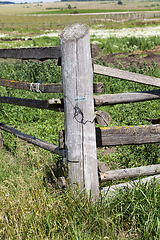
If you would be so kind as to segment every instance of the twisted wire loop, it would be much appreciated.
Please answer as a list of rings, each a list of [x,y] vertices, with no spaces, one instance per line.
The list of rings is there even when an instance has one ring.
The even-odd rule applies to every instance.
[[[33,83],[30,83],[30,91],[33,92],[34,92]]]
[[[36,83],[36,92],[42,93],[41,92],[39,88],[40,83]]]
[[[31,92],[35,92],[35,91],[39,93],[42,93],[39,87],[40,85],[40,83],[30,83],[30,90]],[[36,88],[34,90],[34,85]]]

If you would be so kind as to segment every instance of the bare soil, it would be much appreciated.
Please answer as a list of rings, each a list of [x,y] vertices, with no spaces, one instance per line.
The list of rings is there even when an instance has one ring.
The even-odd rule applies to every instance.
[[[105,61],[106,63],[113,64],[113,65],[118,67],[120,62],[125,69],[129,66],[130,62],[134,63],[132,64],[138,67],[139,66],[144,63],[145,61],[148,66],[152,64],[152,60],[153,61],[158,64],[159,69],[160,67],[160,46],[156,46],[149,50],[142,51],[138,50],[133,52],[127,53],[121,53],[115,54],[111,53],[107,55],[105,54],[103,54],[102,50],[99,51],[99,55],[98,59],[101,60]]]
[[[151,66],[153,61],[158,64],[158,68],[160,68],[160,46],[156,46],[150,50],[142,51],[138,50],[133,52],[127,53],[111,54],[113,53],[107,54],[109,55],[103,54],[102,50],[99,51],[99,55],[98,59],[101,60],[102,60],[109,64],[113,65],[117,67],[119,66],[119,62],[126,70],[129,65],[131,61],[133,64],[134,65],[138,67],[145,62],[149,66]],[[114,152],[116,152],[116,148],[114,147],[106,147],[103,153],[103,154],[108,155]],[[158,124],[160,121],[160,119],[152,119],[148,121],[151,121],[152,123],[153,124]]]

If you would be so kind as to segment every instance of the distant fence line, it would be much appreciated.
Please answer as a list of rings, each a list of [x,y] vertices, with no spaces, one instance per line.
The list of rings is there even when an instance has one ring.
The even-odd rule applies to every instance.
[[[97,24],[95,23],[113,22],[111,21],[118,22],[122,22],[134,20],[154,19],[160,17],[160,13],[156,12],[138,13],[133,13],[127,12],[129,13],[108,13],[90,16],[88,19],[84,19],[66,22],[61,22],[57,21],[57,23],[53,22],[44,22],[40,23],[36,22],[34,23],[26,22],[28,23],[23,23],[19,22],[19,23],[10,22],[8,23],[2,22],[0,28],[5,29],[15,29],[22,28],[26,29],[32,28],[30,29],[36,28],[34,29],[49,28],[56,27],[56,28],[60,27],[62,28],[72,24],[74,23]]]

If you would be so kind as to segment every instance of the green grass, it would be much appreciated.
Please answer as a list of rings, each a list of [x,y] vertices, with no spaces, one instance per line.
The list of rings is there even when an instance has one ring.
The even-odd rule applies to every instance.
[[[126,53],[131,52],[136,50],[140,50],[143,51],[148,50],[156,46],[160,45],[160,36],[139,37],[122,37],[124,38],[111,37],[105,38],[103,39],[95,37],[97,36],[91,35],[91,41],[98,41],[98,44],[99,48],[103,49],[102,53],[106,54],[113,53]]]
[[[4,148],[0,152],[0,239],[70,239],[76,240],[103,239],[135,239],[158,240],[160,232],[160,189],[159,182],[153,180],[150,185],[137,183],[132,189],[119,190],[114,198],[108,198],[100,195],[99,201],[95,203],[87,200],[87,196],[78,192],[74,197],[68,185],[66,189],[59,189],[56,182],[56,177],[64,175],[67,176],[67,167],[63,158],[27,143],[3,131]],[[58,130],[64,129],[64,113],[46,110],[34,109],[4,104],[0,104],[0,121],[23,132],[41,139],[47,142],[58,144]],[[0,78],[32,82],[61,82],[61,70],[52,60],[42,62],[30,61],[16,61],[11,63],[7,61],[0,62]],[[142,144],[144,145],[121,146],[116,148],[115,152],[106,155],[106,148],[97,149],[98,159],[107,163],[110,169],[115,169],[140,166],[159,163],[159,146],[156,144]],[[159,100],[139,103],[125,104],[110,106],[105,106],[98,108],[107,112],[111,115],[111,126],[151,124],[145,119],[150,118],[159,118]],[[111,93],[143,91],[155,88],[149,86],[104,76],[94,75],[94,82],[100,81],[104,83],[105,93]],[[1,87],[0,88],[0,95],[23,98],[40,99],[48,99],[62,97],[62,94],[41,94]],[[151,76],[160,77],[160,70],[154,61],[150,67],[145,61],[139,68],[130,63],[127,70],[133,72],[145,74]],[[44,44],[50,43],[50,38],[44,38],[42,39],[36,39],[34,44],[39,46]],[[115,39],[111,39],[103,43],[103,47],[107,49],[108,44],[113,45]],[[140,43],[134,38],[130,40],[130,44]],[[103,61],[97,60],[96,63],[107,66]],[[146,41],[143,44],[148,47],[152,45]],[[59,45],[58,38],[52,39]],[[154,41],[158,43],[159,39],[155,37]],[[101,186],[112,184],[113,183],[101,184]],[[124,69],[120,64],[119,69]],[[121,39],[123,44],[124,39]]]
[[[1,182],[0,189],[0,197],[1,201],[0,210],[1,215],[0,222],[0,239],[76,239],[80,240],[99,239],[158,239],[160,231],[159,218],[160,190],[158,182],[152,181],[150,185],[145,185],[135,184],[132,189],[119,190],[114,198],[105,198],[104,194],[97,203],[93,203],[87,200],[87,197],[79,192],[74,197],[68,186],[65,190],[58,189],[55,184],[48,183],[44,184],[44,173],[42,170],[42,163],[40,164],[40,158],[36,153],[33,158],[33,148],[29,155],[25,158],[25,162],[21,161],[21,168],[18,173],[9,168],[11,175]],[[31,167],[25,175],[26,170],[24,167],[25,164]],[[18,164],[18,158],[14,158],[14,165]],[[8,153],[3,150],[3,155],[10,157]]]
[[[117,10],[99,9],[80,9],[74,8],[76,9],[69,9],[71,10],[66,9],[60,10],[48,11],[38,12],[39,13],[36,12],[35,14],[70,14],[85,13],[96,13],[111,12],[119,12],[119,11],[119,10],[115,9]],[[124,12],[126,12],[126,10],[120,10],[121,11]]]
[[[99,13],[108,12],[110,13],[115,12],[119,13],[117,12],[125,12],[128,10],[124,9],[119,9],[121,10],[117,9],[80,9],[74,8],[76,9],[65,9],[61,10],[47,11],[43,11],[33,13],[35,14],[70,14],[87,13]],[[130,9],[130,12],[134,11],[135,12],[141,11],[145,11],[147,10],[145,9]],[[148,9],[147,11],[156,11],[154,10],[158,11],[160,10],[159,8],[154,8],[156,9]]]

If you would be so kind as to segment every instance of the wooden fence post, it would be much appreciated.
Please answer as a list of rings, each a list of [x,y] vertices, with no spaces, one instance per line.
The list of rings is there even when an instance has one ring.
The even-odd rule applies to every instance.
[[[96,142],[95,129],[95,122],[93,94],[93,73],[91,57],[90,45],[89,26],[82,24],[73,24],[63,30],[60,36],[60,41],[62,58],[61,62],[62,70],[63,92],[64,100],[65,122],[65,146],[68,165],[68,175],[73,189],[78,185],[81,190],[85,188],[86,192],[91,194],[93,200],[98,199],[99,190],[99,186],[97,164]]]

